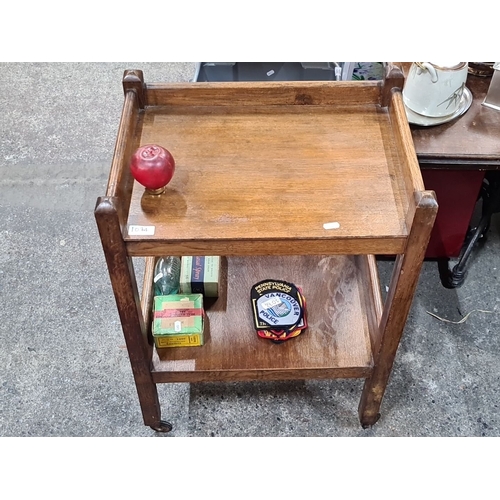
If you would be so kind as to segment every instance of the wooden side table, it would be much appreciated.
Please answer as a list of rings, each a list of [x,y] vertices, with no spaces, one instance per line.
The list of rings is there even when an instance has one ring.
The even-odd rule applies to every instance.
[[[145,424],[158,431],[170,431],[172,425],[161,419],[156,383],[328,378],[362,378],[366,380],[359,404],[359,418],[364,427],[375,424],[415,291],[425,251],[438,207],[433,193],[424,188],[400,92],[403,76],[399,69],[391,66],[384,82],[349,82],[195,83],[179,84],[145,83],[141,70],[127,71],[124,76],[124,105],[106,193],[96,201],[95,215],[129,355]],[[206,344],[200,347],[155,349],[151,333],[152,282],[155,258],[165,255],[223,255],[223,271],[220,296],[206,311]],[[271,278],[288,280],[302,287],[308,306],[308,329],[298,337],[278,345],[256,336],[251,315],[250,287],[258,281]],[[136,147],[153,142],[169,149],[176,160],[175,176],[162,195],[150,195],[130,177],[129,161]],[[380,291],[375,254],[396,255],[392,279],[385,302]],[[146,258],[144,285],[140,295],[132,261],[135,256]]]
[[[427,258],[442,259],[447,268],[448,258],[460,258],[454,268],[442,274],[443,284],[448,287],[459,287],[464,281],[468,259],[476,243],[484,234],[488,227],[491,214],[497,209],[498,173],[500,166],[500,112],[482,105],[492,78],[469,75],[466,84],[473,96],[473,101],[469,110],[462,116],[448,123],[432,127],[422,127],[411,125],[412,135],[425,186],[435,192],[439,203],[439,210],[431,236],[426,254]],[[476,227],[469,228],[478,197],[483,197],[483,216]],[[402,63],[405,73],[409,67],[409,63]]]

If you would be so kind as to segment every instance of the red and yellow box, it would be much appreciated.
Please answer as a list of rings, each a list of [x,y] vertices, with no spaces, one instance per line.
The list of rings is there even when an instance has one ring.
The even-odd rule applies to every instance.
[[[154,297],[154,302],[152,332],[155,343],[157,348],[198,346],[204,345],[204,319],[203,298],[203,294],[181,294],[175,295],[158,296]]]

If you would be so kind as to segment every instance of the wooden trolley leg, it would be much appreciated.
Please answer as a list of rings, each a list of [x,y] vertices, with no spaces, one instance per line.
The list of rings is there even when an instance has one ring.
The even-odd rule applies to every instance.
[[[430,235],[438,208],[434,193],[425,191],[417,194],[415,214],[405,253],[397,257],[391,280],[390,291],[386,300],[380,324],[378,341],[374,348],[374,366],[371,376],[366,379],[359,407],[359,415],[362,426],[366,428],[375,424],[380,416],[379,411],[396,354],[418,282],[421,269]]]
[[[161,412],[156,385],[153,381],[151,371],[152,347],[147,340],[147,333],[141,308],[138,290],[132,260],[127,254],[125,243],[123,239],[115,199],[108,197],[102,197],[97,200],[95,215],[103,247],[114,294],[120,318],[141,408],[145,425],[151,426],[154,430],[166,432],[172,429],[169,423],[161,421]]]

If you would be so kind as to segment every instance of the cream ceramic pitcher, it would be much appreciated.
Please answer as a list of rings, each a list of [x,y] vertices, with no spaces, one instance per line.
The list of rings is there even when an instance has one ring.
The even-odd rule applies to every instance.
[[[466,82],[468,71],[468,62],[446,63],[414,62],[411,66],[403,88],[403,99],[406,106],[416,113],[430,117],[442,117],[451,115],[459,109]]]

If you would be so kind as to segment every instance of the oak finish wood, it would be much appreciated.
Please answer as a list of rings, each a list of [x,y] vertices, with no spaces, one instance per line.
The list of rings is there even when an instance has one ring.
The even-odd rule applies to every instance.
[[[415,191],[421,192],[425,189],[415,151],[410,129],[408,124],[401,92],[393,91],[390,108],[390,116],[392,121],[397,125],[394,129],[395,138],[397,146],[399,164],[401,168],[401,172],[397,179],[404,182],[404,188],[406,191],[406,197],[409,201],[408,208],[406,214],[406,221],[407,227],[411,227],[415,212],[416,206],[414,202],[414,195]]]
[[[208,82],[157,84],[146,84],[146,106],[153,107],[172,106],[204,106],[208,104],[212,107],[257,106],[294,105],[294,106],[329,105],[349,106],[364,103],[379,103],[382,81],[368,81],[360,85],[356,82],[338,81],[333,88],[330,82],[316,81],[318,82],[264,82]]]
[[[438,208],[436,200],[433,192],[427,191],[416,194],[416,206],[415,217],[409,238],[406,253],[397,257],[384,309],[380,323],[380,336],[373,345],[374,353],[374,367],[371,375],[365,382],[362,396],[359,407],[360,420],[364,427],[374,425],[380,417],[379,409],[385,392],[397,350],[406,322],[418,281],[425,253]]]
[[[134,181],[129,168],[130,157],[138,146],[137,140],[132,133],[137,129],[137,124],[139,113],[139,98],[137,93],[133,88],[129,88],[124,80],[124,104],[120,121],[106,192],[106,196],[117,199],[117,211],[122,231],[125,227],[129,209],[132,186]],[[128,75],[128,78],[135,77],[135,75]]]
[[[222,277],[222,294],[214,304],[207,308],[206,343],[202,348],[182,348],[158,350],[154,359],[153,379],[158,382],[174,381],[233,380],[292,378],[310,378],[311,374],[319,376],[322,370],[328,370],[326,377],[363,377],[370,373],[372,367],[368,320],[358,312],[372,306],[376,299],[365,295],[367,291],[373,291],[370,285],[371,276],[363,274],[362,270],[367,269],[366,256],[297,256],[293,257],[233,257],[224,259],[224,271]],[[283,279],[301,286],[307,301],[308,315],[308,329],[293,341],[278,345],[257,336],[254,329],[250,304],[250,289],[255,282],[271,278]]]
[[[399,176],[399,163],[388,113],[374,103],[353,107],[326,106],[220,107],[160,107],[144,112],[138,131],[140,145],[155,143],[166,147],[176,159],[176,174],[161,196],[150,196],[135,182],[132,194],[128,225],[155,226],[155,235],[149,237],[125,236],[131,255],[151,254],[151,245],[140,245],[152,240],[160,253],[166,251],[168,246],[171,252],[205,254],[211,248],[221,254],[219,242],[233,254],[253,254],[260,248],[262,253],[287,253],[299,242],[306,253],[348,253],[361,253],[373,241],[372,253],[398,253],[402,251],[407,233],[406,223],[407,201],[392,185]],[[333,231],[323,229],[323,223],[338,222],[341,227]]]
[[[380,106],[387,107],[391,103],[393,91],[401,92],[403,88],[404,84],[404,75],[400,67],[394,64],[389,62],[387,63],[385,68],[384,83],[381,94],[380,99]]]
[[[201,84],[146,84],[140,71],[126,72],[124,79],[124,107],[106,196],[97,202],[96,216],[134,373],[145,423],[156,428],[161,418],[155,383],[227,380],[359,377],[367,379],[359,408],[361,424],[372,425],[376,420],[411,302],[437,206],[433,193],[424,190],[401,100],[401,74],[397,67],[389,68],[386,82],[300,82]],[[152,275],[155,257],[166,255],[223,255],[223,273],[220,298],[206,302],[207,318],[205,346],[154,350],[151,344]],[[308,307],[308,329],[298,337],[278,346],[258,337],[251,324],[250,285],[264,278],[289,279],[303,288]],[[129,178],[128,162],[134,148],[153,141],[171,150],[176,161],[176,174],[163,195],[151,196]],[[399,255],[387,299],[382,302],[374,253]],[[140,303],[131,260],[133,256],[147,256],[144,289]],[[155,226],[153,236],[128,236],[129,225]],[[323,223],[339,222],[338,229],[324,229]]]
[[[134,377],[145,425],[158,426],[160,422],[160,406],[156,386],[153,381],[150,369],[152,353],[152,347],[147,340],[147,332],[142,313],[132,260],[127,254],[125,244],[121,236],[121,230],[118,207],[119,203],[117,198],[101,197],[96,201],[95,216],[109,272],[111,282]]]

